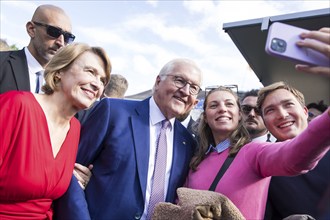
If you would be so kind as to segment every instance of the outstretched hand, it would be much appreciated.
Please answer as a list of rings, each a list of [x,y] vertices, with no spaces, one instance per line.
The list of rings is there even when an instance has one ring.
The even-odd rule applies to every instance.
[[[310,48],[320,52],[329,58],[329,64],[330,62],[330,28],[326,27],[324,27],[317,31],[311,31],[302,33],[300,36],[303,39],[297,42],[297,46],[303,47]],[[309,73],[321,75],[325,76],[330,77],[330,69],[329,67],[321,66],[311,66],[303,64],[298,64],[294,67],[299,71],[301,71]],[[308,39],[313,39],[318,41],[312,41]]]

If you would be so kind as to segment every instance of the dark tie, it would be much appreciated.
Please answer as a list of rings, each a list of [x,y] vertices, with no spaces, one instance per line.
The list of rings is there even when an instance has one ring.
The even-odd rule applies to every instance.
[[[267,135],[267,141],[265,142],[271,142],[270,137],[271,139],[271,134],[269,132]]]
[[[147,215],[147,220],[151,219],[152,213],[155,206],[158,202],[165,202],[164,193],[165,174],[166,168],[167,146],[166,135],[166,131],[170,126],[170,122],[167,120],[163,120],[158,140],[155,159],[155,166],[153,176],[153,183],[151,189],[151,193],[150,197],[148,210]]]
[[[36,73],[36,86],[35,93],[39,93],[41,91],[42,81],[43,75],[43,71],[39,71],[37,72]]]

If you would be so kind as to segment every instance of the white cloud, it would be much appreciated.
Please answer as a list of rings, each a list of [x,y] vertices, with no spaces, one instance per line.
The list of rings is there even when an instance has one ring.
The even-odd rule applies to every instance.
[[[47,1],[47,4],[54,4],[63,8],[71,16],[73,23],[73,29],[78,41],[104,47],[109,54],[113,67],[113,73],[123,74],[129,81],[128,95],[141,92],[150,89],[153,85],[155,78],[162,66],[171,59],[179,57],[187,57],[196,61],[205,74],[203,87],[210,85],[239,84],[239,88],[244,90],[261,87],[260,83],[228,35],[222,29],[224,23],[239,21],[323,8],[329,8],[329,1],[260,1],[155,1],[150,0],[146,1],[101,1],[96,3],[92,1],[81,1],[77,8],[77,1]],[[29,39],[25,29],[25,23],[30,20],[36,7],[45,2],[25,1],[1,1],[1,32],[1,38],[6,38],[10,44],[16,44],[20,47],[27,45]],[[12,19],[13,14],[18,15]]]
[[[140,74],[141,72],[141,77],[150,75],[152,76],[155,74],[153,73],[154,67],[147,58],[141,55],[137,55],[133,57],[133,64],[132,62],[134,69],[136,69]]]
[[[156,7],[158,5],[158,1],[156,0],[147,0],[146,3],[152,5],[150,6]]]

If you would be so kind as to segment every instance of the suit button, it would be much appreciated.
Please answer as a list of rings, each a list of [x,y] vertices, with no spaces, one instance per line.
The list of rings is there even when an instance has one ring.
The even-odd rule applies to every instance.
[[[134,218],[137,220],[138,220],[142,217],[140,213],[136,213]]]

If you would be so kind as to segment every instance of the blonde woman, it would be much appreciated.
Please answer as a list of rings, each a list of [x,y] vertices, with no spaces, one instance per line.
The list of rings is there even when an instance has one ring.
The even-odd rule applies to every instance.
[[[52,219],[52,201],[60,197],[67,189],[71,179],[76,157],[80,132],[80,124],[73,116],[80,110],[90,107],[101,95],[110,78],[111,66],[110,61],[104,50],[98,47],[91,47],[85,44],[77,43],[63,48],[55,55],[45,69],[45,84],[42,88],[44,94],[34,94],[30,92],[16,91],[10,91],[0,95],[0,215],[0,219]]]

